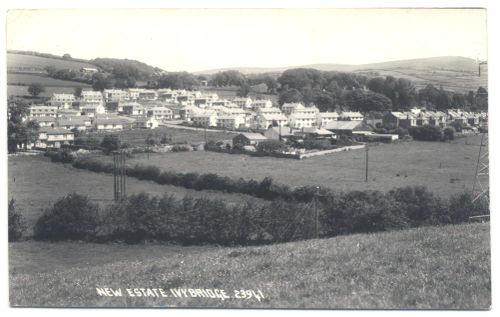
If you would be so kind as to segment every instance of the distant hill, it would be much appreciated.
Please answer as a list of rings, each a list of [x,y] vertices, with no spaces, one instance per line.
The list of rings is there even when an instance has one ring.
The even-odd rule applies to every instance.
[[[487,65],[482,66],[482,76],[478,77],[478,63],[474,60],[469,58],[452,56],[446,56],[444,57],[436,57],[416,59],[393,61],[378,63],[358,65],[338,64],[315,64],[295,66],[271,68],[241,67],[215,69],[196,72],[196,74],[211,74],[227,70],[237,70],[245,74],[268,73],[280,73],[288,69],[301,68],[310,68],[327,71],[353,72],[370,76],[391,76],[408,79],[414,82],[416,88],[421,88],[429,84],[440,86],[447,90],[464,92],[470,90],[477,90],[478,86],[487,87]]]
[[[36,52],[22,51],[7,51],[7,64],[8,70],[19,68],[32,68],[34,72],[36,69],[41,70],[48,66],[52,66],[58,69],[69,69],[77,71],[84,67],[97,68],[102,71],[111,73],[115,67],[122,66],[126,66],[135,70],[144,77],[150,76],[154,74],[162,71],[160,68],[151,66],[145,63],[135,60],[108,58],[97,58],[90,60],[71,58],[64,58],[61,56]]]

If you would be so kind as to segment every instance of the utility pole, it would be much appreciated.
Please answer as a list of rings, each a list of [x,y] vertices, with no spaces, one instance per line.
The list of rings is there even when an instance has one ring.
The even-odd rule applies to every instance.
[[[486,62],[479,62],[478,65],[478,77],[481,77],[481,65],[485,65],[488,63]]]
[[[366,153],[365,164],[366,162],[365,171],[365,182],[368,182],[368,178],[369,164],[369,149],[368,144],[365,144]]]
[[[126,181],[125,183],[126,175],[125,165],[126,159],[123,151],[118,151],[113,153],[113,168],[114,190],[114,200],[117,201],[126,196],[126,192]]]
[[[486,133],[482,133],[481,142],[478,155],[476,166],[476,170],[473,188],[472,191],[473,198],[473,202],[475,202],[482,198],[487,199],[489,198],[489,188],[488,184],[489,170],[489,164],[488,141],[488,136]]]
[[[319,217],[318,204],[318,200],[320,187],[318,186],[316,186],[316,192],[314,198],[315,212],[314,216],[315,228],[315,238],[318,239],[319,237]]]

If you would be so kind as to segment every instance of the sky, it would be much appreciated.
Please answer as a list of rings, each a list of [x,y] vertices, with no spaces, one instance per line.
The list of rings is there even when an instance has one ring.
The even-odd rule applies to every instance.
[[[461,56],[483,60],[487,59],[486,11],[481,9],[65,9],[44,9],[40,10],[9,10],[7,17],[7,49],[35,51],[60,55],[67,53],[74,57],[88,59],[103,57],[135,59],[168,71],[198,71],[217,68],[234,67],[273,67],[296,66],[320,63],[349,64],[363,64],[387,61],[438,56]]]

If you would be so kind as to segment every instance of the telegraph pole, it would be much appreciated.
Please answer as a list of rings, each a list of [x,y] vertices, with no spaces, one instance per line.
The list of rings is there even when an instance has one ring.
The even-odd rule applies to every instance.
[[[126,196],[126,174],[125,165],[126,159],[123,151],[118,152],[113,152],[113,169],[114,191],[114,200],[117,201]]]
[[[369,149],[368,144],[365,144],[366,152],[365,165],[365,182],[368,182],[368,178],[369,164]]]

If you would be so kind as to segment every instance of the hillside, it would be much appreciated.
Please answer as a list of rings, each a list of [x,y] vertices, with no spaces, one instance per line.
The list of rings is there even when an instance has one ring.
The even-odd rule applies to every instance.
[[[470,90],[477,90],[479,86],[488,87],[487,74],[487,65],[482,65],[482,76],[478,77],[478,63],[474,60],[469,58],[448,56],[450,57],[437,57],[405,60],[359,65],[329,64],[315,64],[274,68],[263,68],[241,67],[215,69],[197,72],[196,74],[211,74],[227,70],[237,70],[245,74],[258,73],[280,73],[288,69],[299,68],[311,68],[326,71],[353,72],[370,76],[391,76],[408,79],[414,82],[416,88],[423,88],[428,84],[432,84],[436,86],[442,86],[446,90],[461,92],[467,92]]]
[[[10,305],[90,306],[154,306],[324,308],[387,308],[410,309],[416,308],[475,309],[489,309],[491,302],[490,259],[490,234],[489,223],[438,227],[431,227],[374,234],[355,235],[266,246],[224,248],[211,246],[189,247],[155,244],[137,245],[70,243],[44,243],[29,241],[9,244],[10,294]],[[214,288],[223,289],[232,296],[234,290],[246,289],[259,290],[264,294],[264,300],[230,298],[224,301],[210,298],[106,297],[96,295],[96,287],[121,288],[125,294],[125,288]]]

